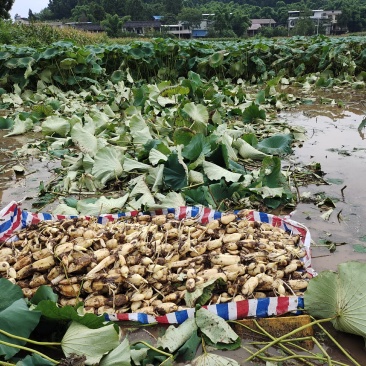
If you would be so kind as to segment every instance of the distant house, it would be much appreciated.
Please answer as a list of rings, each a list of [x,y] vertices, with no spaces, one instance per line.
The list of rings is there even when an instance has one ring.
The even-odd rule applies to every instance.
[[[192,28],[192,37],[195,38],[202,38],[207,37],[210,25],[211,26],[212,25],[215,14],[211,14],[207,13],[203,14],[202,15],[202,19],[199,25],[195,27]]]
[[[185,39],[191,38],[192,34],[192,31],[189,26],[188,23],[184,22],[179,22],[178,24],[168,25],[163,25],[161,26],[163,31],[167,33],[175,36],[178,38],[187,38]]]
[[[294,28],[298,20],[302,17],[308,16],[310,19],[314,21],[316,28],[318,34],[319,28],[320,26],[324,27],[326,35],[339,33],[343,31],[337,24],[337,17],[343,12],[339,10],[333,10],[325,11],[320,9],[318,10],[312,10],[310,15],[306,15],[303,11],[288,11],[288,28],[290,29]]]
[[[29,24],[30,22],[28,18],[24,18],[19,15],[20,14],[15,14],[14,18],[14,22],[20,24]]]
[[[123,25],[122,30],[126,32],[137,33],[135,34],[143,35],[146,33],[153,31],[160,32],[161,30],[162,23],[161,22],[157,20],[152,20],[154,21],[126,21]]]
[[[276,25],[276,21],[271,18],[266,18],[262,19],[251,19],[251,25],[248,29],[247,32],[249,36],[253,36],[257,34],[261,28],[266,27],[275,27]]]

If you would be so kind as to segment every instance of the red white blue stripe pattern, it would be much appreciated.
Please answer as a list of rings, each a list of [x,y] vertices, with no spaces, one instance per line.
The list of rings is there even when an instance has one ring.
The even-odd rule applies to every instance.
[[[290,296],[292,297],[277,297],[254,299],[245,300],[237,302],[232,302],[215,305],[203,306],[209,311],[221,317],[226,320],[236,320],[251,317],[256,317],[256,318],[272,316],[274,315],[278,316],[290,313],[293,315],[300,314],[304,305],[302,297]],[[139,313],[104,314],[107,321],[135,321],[146,324],[152,324],[156,323],[165,324],[180,324],[189,318],[194,318],[195,308],[188,309],[167,314],[163,316],[155,316]]]
[[[290,312],[296,314],[299,310],[303,308],[303,297],[289,296],[291,297],[278,297],[258,299],[251,299],[238,302],[222,303],[223,304],[205,306],[208,310],[213,312],[226,320],[233,320],[242,319],[248,317],[264,317],[274,315],[282,315]],[[73,218],[77,216],[52,215],[47,213],[40,213],[38,214],[22,210],[17,202],[13,201],[0,211],[0,242],[11,240],[16,240],[15,231],[44,220],[61,220],[67,218]],[[194,218],[204,224],[221,217],[222,213],[208,208],[192,206],[188,207],[171,208],[145,212],[138,211],[124,212],[116,214],[107,214],[98,216],[98,223],[105,223],[121,217],[132,217],[144,214],[148,214],[153,216],[162,214],[173,213],[176,219],[181,220],[187,218]],[[288,218],[283,218],[269,214],[250,210],[247,210],[245,218],[250,221],[256,221],[269,223],[273,226],[280,227],[293,234],[300,234],[301,240],[305,247],[307,254],[303,259],[306,271],[311,275],[315,277],[316,273],[311,267],[310,244],[311,239],[309,231],[306,227]],[[122,313],[110,315],[106,314],[106,320],[117,321],[135,321],[146,324],[156,323],[173,324],[179,324],[188,318],[194,316],[195,309],[190,309],[155,317],[150,315],[139,313]],[[85,219],[91,219],[87,215]]]

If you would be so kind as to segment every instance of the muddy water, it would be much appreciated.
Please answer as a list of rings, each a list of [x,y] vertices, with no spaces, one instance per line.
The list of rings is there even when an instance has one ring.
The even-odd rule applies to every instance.
[[[350,260],[366,261],[366,191],[364,187],[366,180],[366,137],[357,129],[363,119],[366,108],[362,104],[363,97],[345,94],[337,97],[345,102],[342,108],[335,106],[319,103],[309,106],[302,106],[290,111],[282,112],[278,117],[292,125],[298,125],[307,128],[308,140],[298,147],[289,161],[289,165],[320,163],[328,185],[310,185],[306,187],[299,187],[299,193],[309,192],[316,193],[323,192],[325,196],[330,197],[336,205],[328,220],[322,220],[322,210],[313,203],[299,203],[293,215],[293,219],[304,224],[309,228],[313,240],[312,255],[312,263],[315,270],[319,272],[329,269],[336,270],[338,264]],[[25,136],[3,139],[4,132],[0,130],[0,192],[0,209],[10,201],[24,199],[23,208],[31,209],[32,197],[36,196],[40,181],[47,182],[53,178],[49,163],[34,157],[27,162],[20,161],[4,149],[14,148],[28,142]],[[362,338],[334,331],[329,327],[336,339],[362,365],[366,365],[366,355]],[[330,355],[336,360],[350,364],[335,347],[329,344],[326,348]],[[240,364],[249,355],[241,351],[224,355],[237,359]],[[11,167],[22,162],[26,169],[24,175],[16,175]],[[335,251],[331,252],[325,241],[333,243]]]
[[[291,159],[291,163],[311,164],[315,162],[320,163],[324,174],[324,180],[330,183],[329,185],[311,185],[299,188],[300,193],[309,192],[316,194],[322,192],[334,202],[336,207],[327,221],[320,217],[324,213],[316,204],[299,203],[291,218],[306,225],[310,231],[313,242],[312,247],[312,266],[318,272],[325,270],[337,270],[338,264],[352,260],[366,262],[366,200],[366,146],[365,129],[359,132],[358,128],[365,116],[365,110],[362,103],[349,103],[343,110],[332,107],[322,105],[306,107],[302,106],[300,110],[283,113],[280,117],[292,125],[297,125],[305,127],[309,138],[301,147],[295,149],[294,154],[295,158]],[[326,327],[340,344],[362,365],[366,365],[366,355],[363,338],[336,331],[330,326]],[[336,360],[347,362],[335,347],[329,344],[327,351]],[[332,243],[334,252],[330,251],[329,244],[325,246],[325,242]]]
[[[54,176],[53,169],[59,166],[59,162],[46,160],[40,156],[34,156],[26,159],[20,158],[14,153],[17,148],[35,141],[36,136],[30,137],[24,135],[4,137],[8,132],[0,130],[0,209],[11,201],[22,201],[22,208],[31,210],[34,197],[38,194],[39,188],[41,182],[48,183]],[[13,169],[14,165],[24,167],[24,172],[15,172]]]
[[[317,162],[321,164],[322,169],[325,174],[323,178],[330,185],[312,185],[305,187],[300,187],[300,192],[324,193],[325,197],[330,197],[336,206],[328,221],[321,218],[322,211],[316,205],[302,203],[297,206],[293,219],[306,225],[309,229],[315,243],[312,250],[313,266],[318,272],[327,269],[336,270],[338,263],[354,259],[366,262],[366,254],[358,252],[366,245],[366,227],[365,223],[366,215],[366,191],[364,183],[366,179],[366,140],[358,130],[358,127],[364,118],[364,114],[357,114],[353,112],[344,113],[340,119],[336,114],[332,118],[322,115],[322,110],[318,109],[315,117],[307,111],[290,113],[283,116],[290,124],[305,126],[310,137],[302,147],[296,149],[294,163],[299,162],[306,164]],[[332,242],[337,246],[335,252],[330,253],[328,247],[323,245],[325,241]]]

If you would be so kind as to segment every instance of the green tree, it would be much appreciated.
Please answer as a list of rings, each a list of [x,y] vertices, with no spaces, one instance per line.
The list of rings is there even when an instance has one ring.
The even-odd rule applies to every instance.
[[[78,5],[74,8],[72,10],[72,19],[76,21],[83,22],[89,21],[94,22],[99,22],[105,18],[106,14],[106,13],[103,7],[99,4],[95,2],[91,2],[91,3],[83,5]]]
[[[209,37],[240,37],[246,35],[247,30],[251,23],[249,17],[242,11],[238,8],[231,8],[232,3],[229,3],[229,6],[221,6],[216,9],[212,25],[209,30]]]
[[[127,0],[125,4],[125,14],[131,16],[131,20],[144,20],[145,18],[145,10],[144,3],[140,0]]]
[[[163,0],[165,8],[165,12],[167,13],[171,13],[177,15],[182,9],[183,4],[183,0]]]
[[[31,21],[35,21],[36,19],[36,17],[33,13],[31,9],[29,9],[28,14],[28,19]]]
[[[122,34],[122,27],[124,23],[128,20],[130,20],[130,16],[120,17],[116,14],[115,15],[107,14],[106,19],[101,22],[101,24],[103,27],[108,36],[114,38],[120,37]]]
[[[194,28],[199,26],[202,20],[202,14],[200,10],[196,8],[192,8],[186,7],[182,9],[182,11],[177,15],[178,20],[188,22],[189,25]]]
[[[316,28],[314,22],[308,17],[303,17],[299,18],[295,25],[292,29],[291,31],[291,35],[307,36],[314,35],[316,32]]]
[[[13,6],[14,0],[0,0],[0,18],[6,19],[10,19],[10,15],[9,12]]]
[[[43,9],[38,13],[35,13],[36,18],[42,21],[52,20],[54,16],[50,9],[48,7]]]
[[[53,19],[68,19],[71,17],[72,13],[72,9],[76,7],[78,4],[78,0],[49,0],[48,8],[50,9],[53,15]]]
[[[231,15],[230,24],[231,22],[231,27],[234,33],[239,37],[241,37],[247,34],[247,30],[251,24],[251,20],[249,18],[245,13],[241,12],[236,12]]]
[[[342,28],[347,28],[349,32],[359,32],[365,30],[366,26],[366,10],[365,5],[359,3],[353,2],[351,3],[347,3],[342,9],[342,14],[338,18],[338,23]]]
[[[116,14],[120,16],[124,15],[125,13],[125,6],[124,1],[108,0],[101,0],[101,4],[105,12],[113,15]]]
[[[263,27],[259,30],[259,34],[264,37],[268,38],[277,37],[284,37],[288,35],[288,28],[284,26],[278,26],[276,27]]]
[[[162,20],[165,25],[169,25],[176,24],[178,20],[176,15],[172,13],[164,13],[163,19]]]
[[[71,10],[72,15],[71,19],[75,21],[80,22],[94,21],[95,20],[91,19],[89,12],[89,6],[87,5],[77,5],[76,7]]]

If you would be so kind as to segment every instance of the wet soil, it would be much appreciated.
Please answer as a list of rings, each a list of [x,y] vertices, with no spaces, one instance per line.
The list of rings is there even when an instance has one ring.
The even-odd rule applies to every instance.
[[[365,117],[366,108],[363,104],[364,93],[351,93],[330,94],[325,91],[323,95],[318,95],[315,103],[311,105],[302,105],[279,114],[279,118],[291,125],[306,127],[308,139],[301,146],[297,147],[288,162],[289,165],[320,163],[327,185],[309,185],[305,187],[299,187],[299,194],[306,192],[319,193],[321,192],[335,203],[335,208],[327,221],[320,217],[324,213],[315,203],[299,203],[291,218],[307,226],[312,236],[312,266],[318,272],[325,270],[337,270],[337,264],[352,260],[366,262],[366,190],[364,186],[366,179],[366,129],[358,130],[360,124]],[[24,200],[23,207],[30,210],[34,198],[37,194],[40,181],[46,182],[53,179],[52,166],[49,162],[34,158],[25,163],[25,175],[15,174],[11,167],[19,162],[12,155],[5,153],[5,149],[22,146],[27,140],[25,136],[4,138],[4,131],[0,131],[0,209],[13,200]],[[362,365],[366,365],[366,356],[363,338],[335,331],[329,325],[328,329],[339,343]],[[325,347],[333,359],[351,365],[337,348],[325,341]],[[235,358],[241,364],[248,354],[241,351],[226,353],[225,356]],[[331,104],[324,104],[325,98],[331,98],[336,102]]]

